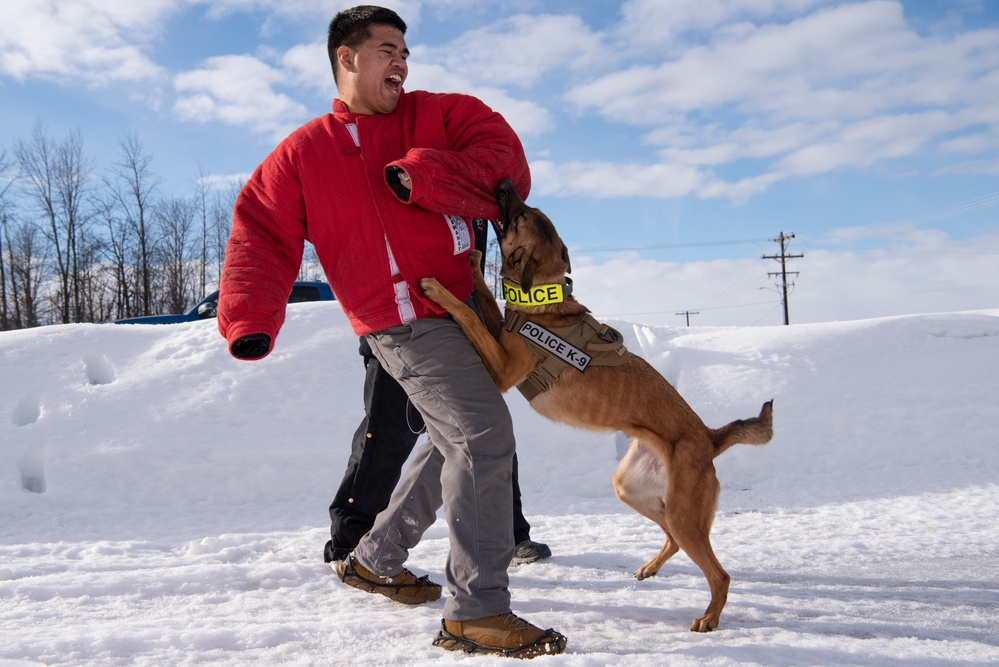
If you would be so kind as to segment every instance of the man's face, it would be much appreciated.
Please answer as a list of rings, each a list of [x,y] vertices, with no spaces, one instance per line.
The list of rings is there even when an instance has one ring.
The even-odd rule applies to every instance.
[[[409,52],[402,32],[395,27],[375,24],[370,27],[371,37],[360,44],[356,50],[341,46],[338,54],[345,51],[349,64],[345,65],[342,58],[343,75],[352,78],[348,95],[341,97],[353,113],[372,114],[391,113],[395,109],[408,73],[407,59]]]

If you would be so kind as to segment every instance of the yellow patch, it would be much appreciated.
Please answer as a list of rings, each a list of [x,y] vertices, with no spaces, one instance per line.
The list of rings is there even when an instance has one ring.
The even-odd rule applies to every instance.
[[[526,306],[535,306],[560,303],[564,300],[563,293],[563,286],[559,284],[554,284],[534,286],[529,290],[525,290],[503,283],[503,290],[504,300],[512,304]]]

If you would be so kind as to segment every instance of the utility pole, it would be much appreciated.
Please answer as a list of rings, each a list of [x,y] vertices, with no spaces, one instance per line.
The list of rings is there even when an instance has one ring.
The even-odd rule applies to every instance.
[[[778,237],[769,240],[780,243],[780,255],[762,256],[763,259],[770,259],[779,260],[781,264],[781,270],[779,273],[775,272],[769,272],[767,276],[781,276],[782,300],[784,315],[784,325],[789,325],[788,290],[788,274],[786,263],[788,259],[802,258],[804,254],[787,254],[787,243],[796,236],[794,233],[787,235],[782,231]],[[790,275],[794,276],[798,275],[798,272],[791,272]]]
[[[690,316],[698,314],[700,313],[697,311],[691,311],[687,310],[689,311],[684,311],[675,313],[676,315],[681,316],[686,316],[686,324],[689,328],[690,324]]]

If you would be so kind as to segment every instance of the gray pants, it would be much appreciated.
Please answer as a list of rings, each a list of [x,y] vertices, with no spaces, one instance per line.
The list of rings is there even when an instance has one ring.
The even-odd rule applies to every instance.
[[[363,566],[383,577],[399,572],[412,549],[435,520],[437,511],[443,504],[449,529],[450,547],[445,570],[446,583],[451,595],[444,606],[444,617],[455,622],[510,612],[507,569],[514,551],[513,535],[511,470],[515,444],[511,418],[503,397],[491,379],[477,352],[455,322],[447,319],[422,319],[367,336],[370,346],[384,368],[397,379],[426,421],[429,439],[416,451],[387,508],[378,515],[371,530],[362,539],[353,553]]]

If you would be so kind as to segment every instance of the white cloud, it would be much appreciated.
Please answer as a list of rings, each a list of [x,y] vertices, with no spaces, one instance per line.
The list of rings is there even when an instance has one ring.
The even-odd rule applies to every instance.
[[[226,193],[240,188],[248,181],[252,174],[248,172],[233,174],[210,174],[205,176],[201,181],[209,191],[213,191]]]
[[[911,45],[899,45],[908,38],[900,8],[893,3],[873,2],[824,10],[785,24],[765,24],[730,36],[721,34],[704,45],[687,48],[680,56],[657,65],[645,65],[611,73],[571,90],[566,98],[582,107],[598,109],[603,115],[630,118],[636,123],[654,123],[660,111],[688,113],[725,109],[739,113],[756,112],[785,113],[789,101],[796,116],[811,114],[841,116],[843,108],[829,108],[828,100],[848,105],[847,113],[867,113],[876,102],[876,91],[867,91],[850,77],[870,78],[887,70],[897,71],[890,61],[910,57]],[[818,103],[810,104],[816,94]]]
[[[486,82],[474,81],[450,71],[439,65],[413,63],[405,86],[408,91],[420,89],[438,92],[455,92],[475,96],[503,116],[520,136],[536,136],[551,129],[553,122],[551,114],[541,106],[533,102],[514,98],[501,88],[490,85]]]
[[[475,96],[503,115],[519,135],[526,137],[541,135],[551,130],[554,124],[552,114],[538,103],[512,96],[501,84],[500,77],[486,74],[489,68],[485,57],[466,65],[449,57],[458,48],[429,49],[420,45],[413,45],[410,72],[405,86],[407,90],[423,89],[438,92],[457,92]],[[324,99],[330,100],[337,95],[330,68],[325,41],[293,46],[278,59],[285,85],[313,90]],[[490,53],[492,58],[506,58],[494,45],[486,48],[480,44],[469,52]],[[271,72],[266,72],[269,82],[275,81]],[[494,72],[502,68],[499,63],[493,63]],[[467,36],[458,41],[468,41]]]
[[[744,21],[762,19],[785,15],[798,15],[818,5],[828,4],[831,0],[671,0],[667,3],[660,0],[628,0],[621,7],[622,21],[615,31],[626,47],[638,50],[681,44],[681,38],[689,33],[709,33],[716,29],[728,26],[742,26]]]
[[[789,177],[868,168],[876,165],[958,150],[973,156],[992,152],[993,141],[978,143],[969,137],[992,136],[999,125],[999,30],[920,35],[907,23],[900,2],[878,0],[825,7],[823,2],[762,0],[656,2],[637,0],[625,4],[622,29],[638,44],[653,44],[643,26],[664,24],[667,42],[699,30],[699,41],[650,60],[645,52],[641,64],[609,71],[567,91],[565,98],[585,114],[596,113],[612,124],[627,123],[648,128],[645,143],[658,147],[659,167],[668,168],[740,165],[743,187],[719,188],[718,178],[706,179],[710,186],[677,190],[707,196],[742,196],[759,190],[747,184],[762,185]],[[992,169],[994,158],[982,163],[966,159],[964,169]],[[661,196],[662,189],[651,182],[645,196]],[[607,165],[595,162],[590,168],[603,171]],[[755,24],[738,22],[745,18],[757,20]],[[637,194],[632,187],[621,194]],[[745,177],[747,167],[757,171]]]
[[[339,11],[361,3],[348,0],[298,0],[291,2],[284,0],[191,0],[193,4],[204,5],[209,16],[216,19],[235,14],[252,12],[314,22],[321,16],[326,23]],[[417,15],[422,4],[420,0],[395,0],[388,2],[374,3],[396,10],[408,24],[408,15]]]
[[[280,57],[280,64],[290,78],[289,84],[312,89],[330,99],[336,94],[335,85],[325,42],[296,45]]]
[[[910,247],[888,250],[841,252],[822,250],[806,251],[804,259],[797,262],[802,274],[796,280],[798,289],[789,301],[798,322],[807,322],[865,318],[887,315],[968,310],[994,307],[999,301],[999,285],[987,277],[994,275],[999,249],[999,237],[989,236],[957,242],[940,233],[926,236]]]
[[[178,75],[173,84],[179,96],[173,109],[181,119],[202,122],[218,121],[272,136],[275,140],[279,140],[300,124],[308,116],[305,107],[290,96],[277,92],[274,87],[285,80],[282,72],[251,56],[221,56],[207,60],[200,69]]]
[[[62,82],[80,80],[89,84],[101,86],[123,81],[143,81],[161,76],[163,70],[148,56],[149,47],[159,36],[167,20],[183,3],[178,0],[150,0],[139,3],[132,0],[76,0],[72,2],[6,2],[0,13],[0,73],[18,80],[39,77]]]
[[[675,127],[661,127],[646,135],[645,142],[654,146],[666,146],[658,152],[663,159],[695,165],[721,165],[745,159],[760,159],[785,154],[802,146],[817,130],[815,125],[801,122],[777,128],[760,127],[751,123],[730,130],[716,125],[707,125],[699,127],[685,126],[679,121]],[[836,129],[830,123],[829,129]]]
[[[490,85],[523,88],[534,86],[553,71],[579,71],[593,66],[604,49],[602,37],[594,32],[576,15],[517,15],[487,26],[469,31],[441,47],[414,49],[415,62],[437,64],[454,74],[475,82],[486,82]]]
[[[798,273],[788,301],[791,323],[822,322],[906,314],[995,308],[999,301],[999,283],[993,280],[999,249],[999,237],[995,234],[957,241],[940,231],[885,226],[879,230],[890,242],[887,248],[862,249],[878,239],[858,237],[855,230],[831,234],[841,243],[852,242],[858,249],[830,249],[828,240],[812,246],[799,239],[793,242],[793,252],[805,255],[788,268]],[[683,311],[698,311],[691,318],[691,324],[727,326],[783,323],[783,314],[774,279],[766,275],[780,266],[773,261],[752,258],[678,264],[642,259],[629,252],[607,260],[572,253],[575,295],[599,317],[655,324],[684,324]]]
[[[961,28],[960,21],[916,28],[896,0],[628,0],[620,5],[619,21],[610,25],[588,25],[578,15],[526,14],[544,5],[528,0],[505,3],[502,15],[492,1],[452,0],[435,4],[416,0],[388,4],[414,26],[444,7],[476,20],[455,25],[482,25],[445,42],[415,43],[408,88],[473,93],[505,116],[517,130],[546,161],[537,161],[536,187],[552,194],[675,198],[689,195],[742,202],[766,191],[775,182],[845,170],[898,169],[932,174],[995,173],[999,166],[999,30]],[[268,25],[307,27],[298,45],[275,40],[241,55],[217,55],[191,71],[175,75],[175,113],[185,120],[225,123],[276,138],[325,108],[335,92],[324,48],[327,17],[354,2],[259,0],[75,0],[64,2],[7,2],[0,11],[0,74],[20,79],[35,77],[100,84],[166,78],[149,53],[174,13],[186,11],[185,20],[201,22],[243,14],[264,17],[257,30],[267,35]],[[559,133],[561,124],[621,139],[611,153],[586,162],[588,138]],[[164,101],[158,84],[125,91],[133,99],[142,94],[153,108]]]
[[[645,197],[668,199],[691,195],[706,199],[726,199],[742,202],[764,191],[771,185],[784,177],[781,173],[765,173],[731,182],[719,178],[710,171],[688,164],[677,162],[648,163],[595,161],[575,161],[559,163],[548,160],[532,160],[533,194],[545,196],[584,196],[592,198]]]
[[[695,193],[706,185],[710,178],[707,174],[698,169],[677,164],[651,164],[600,162],[575,162],[555,163],[545,160],[531,161],[534,188],[531,192],[535,195],[568,196],[583,194],[592,197],[645,196],[669,198]]]
[[[948,132],[961,128],[957,117],[941,111],[934,111],[923,114],[905,114],[878,117],[850,125],[844,128],[834,137],[823,143],[813,143],[790,153],[777,164],[778,168],[794,175],[804,176],[829,172],[837,169],[866,167],[883,160],[899,159],[917,154],[923,146],[938,137],[946,136]]]
[[[249,13],[264,17],[261,27],[262,33],[269,33],[272,23],[279,22],[311,26],[313,32],[322,34],[324,39],[329,22],[337,12],[364,3],[354,0],[188,0],[191,5],[204,5],[207,17],[221,21],[231,16]],[[400,15],[410,30],[419,25],[423,13],[430,8],[438,12],[456,12],[468,7],[481,8],[487,0],[436,0],[429,2],[422,0],[386,0],[370,3],[391,9]],[[500,0],[489,0],[494,3]]]

